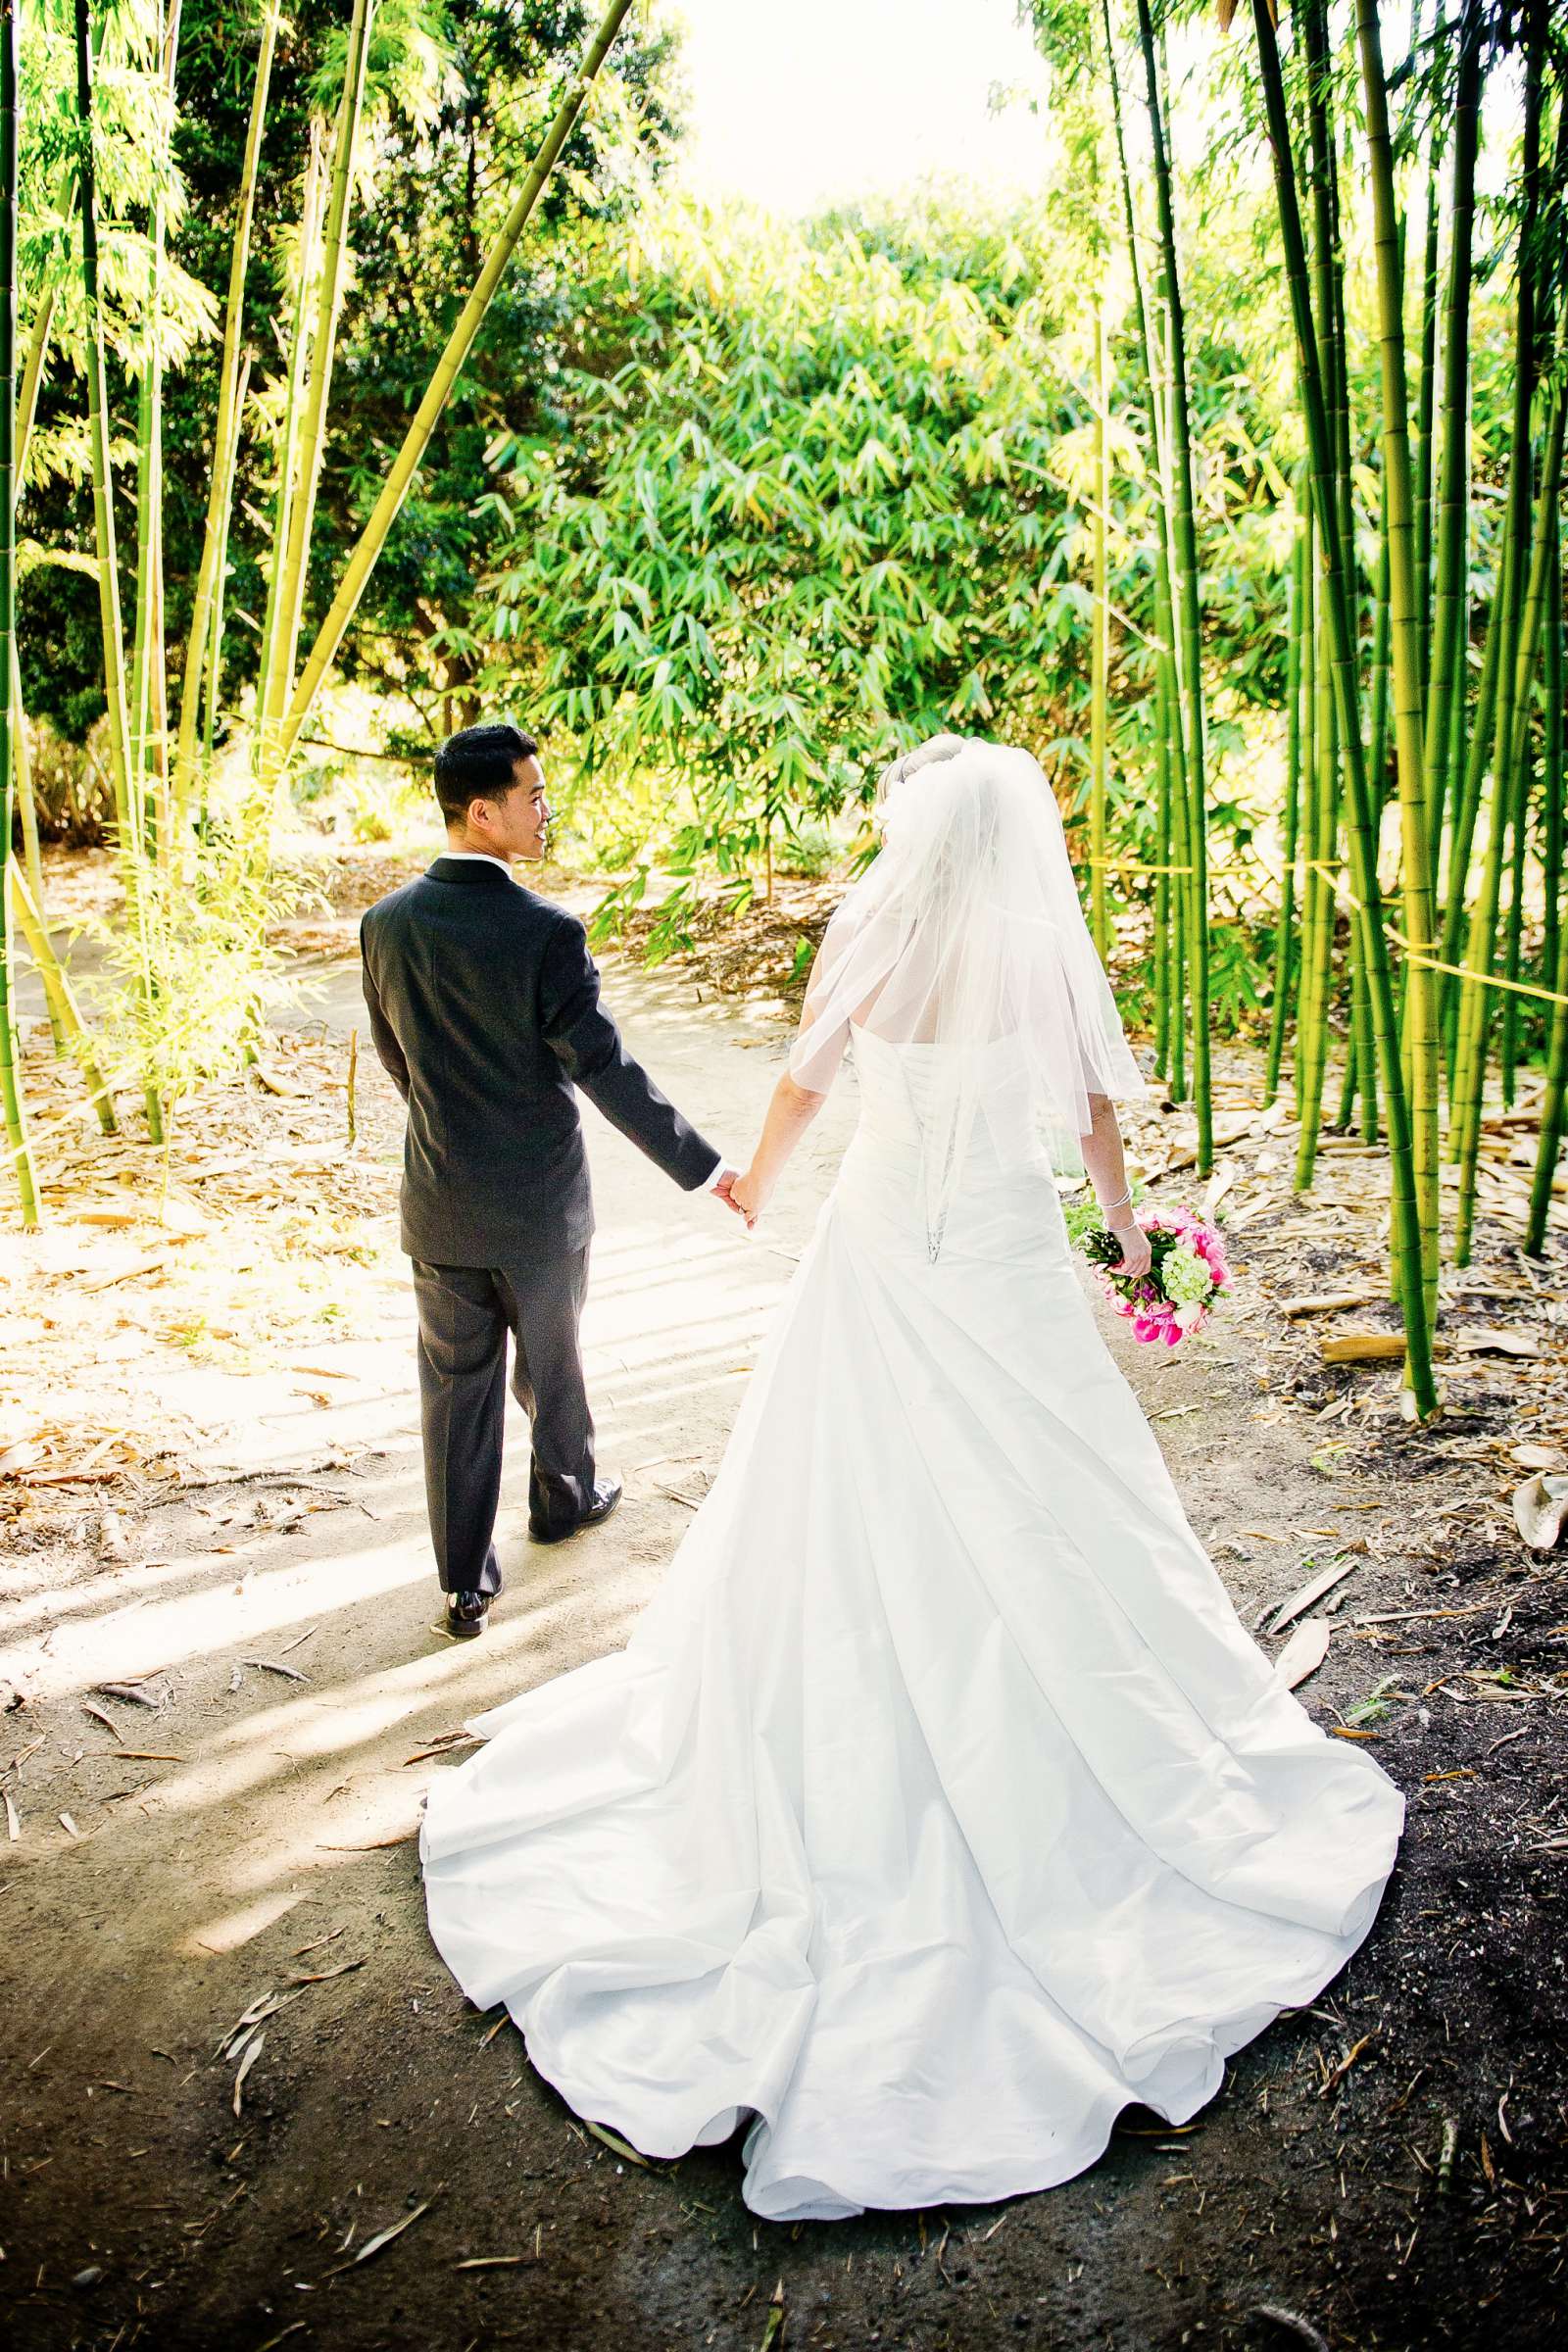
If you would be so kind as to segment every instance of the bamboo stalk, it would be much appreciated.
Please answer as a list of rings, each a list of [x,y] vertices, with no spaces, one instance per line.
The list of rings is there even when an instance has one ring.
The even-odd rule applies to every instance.
[[[168,849],[166,814],[156,784],[164,773],[163,746],[153,744],[159,697],[155,688],[164,664],[161,599],[163,481],[162,422],[163,401],[163,287],[166,235],[165,199],[162,175],[169,164],[168,142],[163,140],[157,160],[158,179],[152,200],[143,329],[148,345],[138,387],[137,477],[136,497],[137,556],[130,710],[131,713],[132,788],[143,810],[143,839],[161,855]],[[182,0],[170,0],[164,28],[163,74],[166,95],[172,107],[176,72]],[[148,821],[148,775],[155,777],[154,808]]]
[[[1312,472],[1314,508],[1325,530],[1325,598],[1348,795],[1348,836],[1358,920],[1363,930],[1370,999],[1386,1103],[1392,1204],[1413,1407],[1423,1419],[1439,1408],[1431,1361],[1431,1328],[1422,1279],[1412,1143],[1394,1008],[1394,998],[1378,878],[1376,834],[1357,707],[1349,595],[1342,562],[1328,413],[1308,294],[1306,255],[1298,201],[1283,78],[1270,0],[1251,0]]]
[[[1173,1102],[1189,1100],[1189,1041],[1196,1041],[1197,1008],[1194,953],[1195,909],[1191,884],[1193,869],[1193,814],[1188,755],[1188,720],[1177,655],[1177,625],[1172,589],[1173,556],[1169,519],[1176,498],[1171,477],[1171,387],[1167,358],[1163,358],[1156,389],[1162,422],[1158,446],[1160,466],[1161,512],[1166,520],[1163,566],[1156,564],[1155,587],[1156,631],[1161,642],[1172,798],[1173,893],[1177,985],[1170,1092]]]
[[[1548,977],[1556,971],[1562,928],[1562,897],[1565,875],[1565,837],[1568,833],[1568,812],[1563,800],[1565,713],[1563,696],[1563,608],[1561,508],[1553,511],[1550,520],[1553,545],[1546,566],[1547,607],[1544,626],[1544,639],[1543,773],[1544,789],[1544,835],[1543,858],[1544,903],[1543,963]]]
[[[1387,798],[1392,637],[1388,521],[1386,484],[1381,506],[1378,572],[1374,595],[1370,685],[1370,731],[1369,775],[1375,808],[1380,813]],[[1349,926],[1349,956],[1351,975],[1351,1035],[1346,1060],[1345,1084],[1339,1124],[1347,1128],[1351,1122],[1356,1099],[1360,1100],[1362,1136],[1369,1142],[1375,1141],[1378,1129],[1375,1050],[1357,927]]]
[[[166,619],[165,554],[166,535],[162,518],[165,476],[162,450],[162,428],[160,423],[158,479],[159,524],[153,543],[150,635],[157,654],[150,665],[148,688],[148,717],[153,817],[159,844],[173,843],[171,804],[171,750],[168,719],[168,671]]]
[[[1173,1031],[1173,1009],[1178,988],[1172,907],[1171,876],[1168,869],[1173,860],[1171,784],[1164,661],[1156,656],[1154,678],[1154,758],[1156,811],[1156,861],[1160,869],[1155,876],[1153,956],[1155,995],[1155,1073],[1164,1076],[1169,1070]]]
[[[205,665],[206,703],[203,732],[202,774],[210,776],[221,687],[222,654],[228,564],[227,556],[232,501],[224,505],[220,522],[219,553],[212,592],[212,641]],[[251,371],[251,354],[243,353],[236,397],[236,419],[242,418]]]
[[[281,0],[269,0],[264,16],[240,184],[237,219],[231,256],[208,508],[185,654],[173,772],[172,821],[176,833],[183,830],[194,780],[203,667],[211,636],[211,606],[220,542],[225,537],[238,453],[240,407],[238,396],[240,344],[256,187]]]
[[[12,768],[15,798],[22,835],[24,859],[29,888],[36,903],[42,905],[42,860],[17,640],[13,634],[10,659],[10,687]],[[62,1051],[65,1042],[50,1010],[56,1052]]]
[[[1384,479],[1397,775],[1400,812],[1402,909],[1406,945],[1403,972],[1403,1051],[1408,1071],[1415,1200],[1429,1319],[1436,1313],[1439,1239],[1438,1037],[1433,885],[1425,770],[1422,612],[1416,570],[1414,495],[1408,435],[1408,400],[1404,343],[1402,264],[1395,193],[1394,164],[1377,0],[1355,0],[1379,297]]]
[[[1340,1124],[1347,1129],[1351,1123],[1355,1102],[1360,1102],[1360,1132],[1365,1143],[1376,1144],[1379,1130],[1375,1045],[1372,1030],[1370,998],[1367,986],[1359,927],[1352,922],[1348,927],[1348,939],[1351,988],[1350,1032],[1347,1052],[1346,1086]]]
[[[1349,594],[1352,642],[1358,642],[1350,453],[1349,398],[1345,330],[1344,270],[1338,163],[1330,106],[1333,80],[1325,0],[1301,0],[1311,208],[1311,295],[1314,308],[1318,356],[1329,418],[1339,563]],[[1378,778],[1372,778],[1374,792],[1382,790]]]
[[[1504,977],[1517,982],[1521,970],[1526,854],[1528,845],[1530,766],[1529,744],[1533,689],[1548,598],[1546,573],[1558,548],[1555,521],[1563,471],[1565,404],[1560,386],[1552,388],[1538,494],[1538,513],[1516,658],[1508,771],[1512,781],[1512,857]],[[1522,1001],[1516,993],[1506,993],[1501,1063],[1504,1103],[1512,1106]]]
[[[1531,740],[1535,680],[1545,603],[1544,569],[1556,543],[1552,525],[1563,469],[1563,389],[1560,373],[1550,373],[1540,474],[1539,516],[1523,612],[1515,674],[1513,731],[1509,757],[1512,849],[1504,963],[1505,979],[1516,984],[1522,969],[1532,774]],[[1537,373],[1543,372],[1555,336],[1556,274],[1544,250],[1527,255],[1522,248],[1521,264],[1533,267],[1536,278]],[[1512,1107],[1526,1001],[1514,986],[1504,991],[1500,1050],[1500,1072],[1504,1106]],[[1568,184],[1568,104],[1560,103],[1550,184],[1559,202]],[[1558,352],[1558,367],[1568,354]]]
[[[1311,1188],[1322,1122],[1322,1095],[1327,1070],[1336,902],[1331,878],[1338,835],[1338,768],[1333,709],[1332,665],[1328,658],[1326,599],[1320,599],[1317,613],[1317,641],[1313,664],[1313,738],[1314,771],[1311,793],[1312,829],[1309,836],[1310,960],[1303,952],[1303,992],[1298,1037],[1298,1056],[1301,1066],[1298,1142],[1295,1185],[1298,1193]]]
[[[1471,916],[1458,1013],[1458,1029],[1450,1119],[1450,1157],[1459,1164],[1460,1180],[1455,1224],[1454,1260],[1461,1267],[1469,1262],[1486,1069],[1486,1041],[1491,1007],[1488,984],[1493,966],[1508,825],[1506,743],[1511,733],[1506,694],[1499,693],[1487,845],[1477,902]],[[1501,587],[1505,613],[1513,603],[1513,582],[1507,579]]]
[[[45,922],[23,872],[12,860],[7,870],[8,897],[41,984],[55,1025],[80,1068],[102,1131],[108,1136],[119,1132],[112,1095],[98,1063],[90,1033],[78,1005],[67,972],[54,948]]]
[[[1370,782],[1380,808],[1387,798],[1392,673],[1391,559],[1386,477],[1380,516],[1378,572],[1374,592],[1369,682],[1370,737],[1368,762]]]
[[[627,14],[631,0],[611,1],[456,324],[375,505],[357,543],[289,705],[276,754],[279,764],[290,756],[414,478],[438,420],[518,240],[593,81]]]
[[[1338,164],[1330,107],[1332,79],[1324,0],[1303,0],[1302,17],[1309,165],[1311,287],[1316,320],[1318,357],[1328,400],[1340,562],[1354,597],[1353,510],[1350,482],[1349,398],[1345,336],[1344,269]],[[1322,1121],[1322,1095],[1327,1076],[1337,906],[1331,877],[1338,837],[1340,788],[1325,609],[1320,595],[1315,615],[1312,824],[1307,836],[1311,894],[1311,953],[1302,983],[1299,1096],[1303,1125],[1298,1152],[1298,1190],[1310,1186]],[[1342,1124],[1349,1118],[1356,1082],[1356,1032],[1352,1026],[1346,1053]],[[1370,777],[1375,806],[1381,804],[1382,775],[1375,757]],[[1359,632],[1352,613],[1352,637]]]
[[[313,122],[305,181],[295,280],[295,303],[286,353],[288,374],[282,428],[278,448],[271,528],[271,550],[258,672],[255,733],[258,774],[268,765],[263,747],[270,746],[288,691],[282,672],[282,637],[278,624],[283,579],[283,565],[298,461],[298,433],[308,363],[310,300],[318,270],[323,166],[319,126]]]
[[[1429,662],[1432,622],[1434,438],[1441,242],[1440,171],[1442,124],[1436,108],[1429,135],[1424,190],[1423,258],[1421,284],[1421,329],[1414,459],[1415,557],[1420,641],[1423,662]],[[1442,0],[1438,0],[1434,32],[1434,63],[1440,67],[1446,42]],[[1427,760],[1430,772],[1431,746],[1428,742]],[[1436,856],[1437,836],[1434,832],[1433,851]]]
[[[1511,515],[1505,518],[1498,560],[1498,586],[1490,614],[1458,800],[1452,811],[1447,889],[1441,956],[1450,966],[1458,960],[1474,842],[1491,753],[1498,678],[1508,618],[1503,588],[1511,574]],[[1446,1028],[1453,1024],[1458,984],[1447,974],[1441,997]],[[1463,723],[1462,671],[1456,663],[1454,731],[1457,735]]]
[[[126,919],[133,929],[139,963],[138,982],[150,1017],[154,999],[141,864],[140,811],[132,790],[109,432],[106,366],[101,303],[93,139],[93,63],[88,0],[74,0],[74,9],[83,285],[86,318],[85,348],[93,509],[110,754],[110,779],[115,802],[119,857],[124,888]],[[162,1108],[150,1077],[142,1089],[148,1131],[154,1144],[163,1141]]]
[[[16,438],[16,460],[19,503],[26,454],[31,432],[57,300],[57,287],[52,279],[40,288],[17,400]]]
[[[1280,904],[1274,948],[1272,1007],[1265,1066],[1265,1107],[1272,1103],[1278,1093],[1291,991],[1296,880],[1301,793],[1301,752],[1302,620],[1309,604],[1309,523],[1298,509],[1290,570],[1287,577],[1287,676],[1286,699],[1287,740]]]
[[[145,782],[148,764],[148,732],[151,687],[154,550],[159,532],[157,480],[158,402],[154,379],[158,365],[155,354],[160,331],[162,280],[158,250],[163,240],[162,203],[155,200],[153,226],[149,238],[148,278],[144,298],[150,347],[138,388],[136,486],[135,502],[137,552],[130,697],[131,790],[142,809],[143,837],[156,845],[156,827],[147,824]]]
[[[1378,1131],[1378,1102],[1375,1047],[1359,929],[1353,922],[1348,927],[1351,989],[1350,1037],[1347,1054],[1340,1126],[1349,1127],[1358,1099],[1362,1136],[1368,1143],[1376,1142]],[[1374,807],[1380,813],[1386,798],[1390,684],[1390,612],[1386,514],[1380,536],[1380,564],[1373,618],[1370,777]]]
[[[1154,553],[1156,750],[1159,859],[1161,867],[1190,862],[1179,844],[1186,839],[1187,789],[1172,601],[1167,439],[1160,370],[1145,289],[1131,175],[1126,152],[1121,88],[1108,0],[1101,0],[1101,15],[1140,354],[1142,359],[1151,451],[1161,490]],[[1156,1070],[1169,1078],[1173,1101],[1185,1098],[1186,895],[1181,877],[1162,870],[1155,880]]]
[[[1305,581],[1307,599],[1302,627],[1301,809],[1300,836],[1302,846],[1301,917],[1293,1059],[1293,1101],[1298,1122],[1305,1118],[1310,1040],[1314,1034],[1312,1001],[1317,969],[1316,937],[1322,911],[1322,877],[1313,864],[1317,853],[1318,731],[1318,694],[1321,592],[1316,522],[1309,497],[1306,518]]]
[[[1521,177],[1524,199],[1518,258],[1513,422],[1508,483],[1508,520],[1494,626],[1499,630],[1488,847],[1478,900],[1470,924],[1460,994],[1451,1119],[1451,1156],[1459,1162],[1460,1176],[1453,1255],[1460,1266],[1469,1263],[1493,995],[1489,985],[1495,957],[1497,920],[1513,794],[1514,717],[1518,660],[1523,634],[1527,572],[1532,572],[1531,422],[1537,345],[1535,225],[1539,216],[1543,86],[1546,24],[1545,0],[1530,0],[1526,24],[1525,98]]]
[[[44,905],[44,881],[18,650],[14,639],[11,660],[15,795],[29,886],[40,907]],[[57,301],[57,286],[52,278],[40,288],[25,356],[16,409],[15,502],[20,507],[27,454]],[[65,1042],[51,1007],[50,1017],[56,1052],[62,1051]]]
[[[1482,0],[1465,0],[1460,26],[1449,206],[1449,242],[1442,398],[1442,432],[1426,724],[1427,780],[1434,854],[1442,837],[1455,734],[1450,715],[1457,694],[1462,714],[1468,442],[1469,325],[1479,122]],[[1443,959],[1454,960],[1446,944]]]
[[[1102,304],[1097,304],[1095,318],[1094,503],[1092,569],[1093,620],[1091,665],[1091,905],[1093,936],[1102,961],[1108,964],[1110,941],[1106,886],[1107,691],[1109,649],[1106,514],[1110,493],[1106,420],[1107,394],[1105,322]]]
[[[1193,869],[1186,878],[1189,918],[1188,954],[1192,985],[1193,1082],[1199,1133],[1197,1164],[1200,1175],[1212,1168],[1213,1146],[1209,1037],[1205,754],[1200,615],[1185,321],[1177,257],[1172,177],[1161,101],[1154,31],[1148,0],[1137,1],[1160,228],[1161,287],[1168,327],[1170,393],[1170,465],[1174,479],[1173,527],[1173,595],[1179,628],[1181,688],[1186,707],[1184,724],[1188,840],[1184,861]]]
[[[14,635],[10,662],[15,791],[29,887],[40,909],[44,904],[44,882],[18,647]],[[20,506],[26,459],[56,302],[56,291],[52,281],[40,291],[16,407],[15,505]],[[50,1019],[57,1053],[65,1042],[51,1007]]]
[[[23,1226],[30,1228],[38,1224],[38,1198],[18,1065],[15,1015],[10,983],[9,894],[4,889],[11,858],[17,710],[11,693],[15,672],[16,590],[15,515],[17,499],[17,268],[19,182],[18,32],[16,0],[0,0],[0,1111],[3,1115],[7,1156],[16,1179]]]
[[[347,226],[353,182],[353,159],[362,107],[372,0],[354,0],[326,197],[317,307],[299,433],[298,479],[291,494],[271,660],[278,665],[281,703],[291,690],[307,581],[308,560],[326,438],[330,389],[348,261]],[[292,742],[285,725],[273,739],[264,739],[261,749],[263,786],[269,791],[285,765]]]
[[[1562,903],[1564,887],[1564,713],[1565,676],[1561,515],[1555,509],[1551,517],[1552,557],[1548,566],[1548,607],[1544,662],[1545,688],[1544,779],[1548,824],[1545,882],[1548,922],[1546,967],[1558,1000],[1553,1009],[1546,1055],[1546,1077],[1524,1248],[1536,1255],[1544,1250],[1557,1160],[1568,1120],[1568,922]]]
[[[88,0],[74,0],[77,67],[77,112],[81,153],[83,276],[87,314],[86,364],[92,482],[111,777],[122,845],[134,856],[140,840],[129,786],[130,760],[122,664],[122,641],[110,452],[105,361],[101,311],[92,130],[92,62]]]

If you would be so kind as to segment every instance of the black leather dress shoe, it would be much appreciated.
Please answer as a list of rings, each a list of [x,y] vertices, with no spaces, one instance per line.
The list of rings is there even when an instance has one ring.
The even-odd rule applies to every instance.
[[[449,1634],[459,1639],[474,1638],[484,1630],[492,1595],[477,1592],[449,1592],[446,1599],[446,1627]]]
[[[532,1540],[539,1543],[557,1543],[567,1539],[583,1529],[600,1523],[612,1513],[622,1496],[623,1487],[620,1477],[612,1477],[596,1482],[592,1506],[577,1520],[564,1527],[547,1528],[530,1518],[529,1529]]]

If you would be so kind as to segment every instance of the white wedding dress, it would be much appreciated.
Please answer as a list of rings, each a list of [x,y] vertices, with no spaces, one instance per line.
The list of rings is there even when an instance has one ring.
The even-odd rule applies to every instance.
[[[485,1746],[432,1786],[421,1840],[431,1934],[472,2001],[510,2006],[534,2065],[577,2110],[657,2158],[724,2138],[744,2122],[745,2201],[774,2221],[995,2199],[1059,2182],[1093,2163],[1130,2101],[1180,2123],[1216,2092],[1226,2056],[1330,1981],[1368,1931],[1396,1853],[1403,1800],[1371,1758],[1317,1729],[1246,1635],[1186,1518],[1144,1414],[1101,1340],[1076,1274],[1050,1167],[1004,1162],[985,1117],[973,1124],[936,1249],[919,1176],[921,1114],[949,1049],[855,1036],[861,1121],[756,1372],[715,1483],[627,1646],[475,1719]]]

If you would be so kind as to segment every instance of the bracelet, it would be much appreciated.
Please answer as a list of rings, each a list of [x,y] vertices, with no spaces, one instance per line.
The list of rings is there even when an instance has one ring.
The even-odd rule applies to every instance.
[[[1130,1188],[1115,1200],[1107,1203],[1102,1200],[1099,1204],[1102,1213],[1120,1206],[1130,1201],[1132,1198]]]

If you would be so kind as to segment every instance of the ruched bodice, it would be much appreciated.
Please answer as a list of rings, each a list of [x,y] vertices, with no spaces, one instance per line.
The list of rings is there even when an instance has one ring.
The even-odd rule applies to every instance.
[[[845,1210],[881,1233],[883,1247],[918,1248],[929,1258],[1024,1251],[1036,1258],[1044,1248],[1065,1267],[1068,1248],[1050,1160],[1033,1131],[1018,1041],[1004,1037],[984,1050],[978,1064],[960,1067],[956,1049],[941,1045],[892,1044],[867,1030],[856,1029],[851,1044],[861,1096],[858,1125],[841,1163],[836,1198]]]

